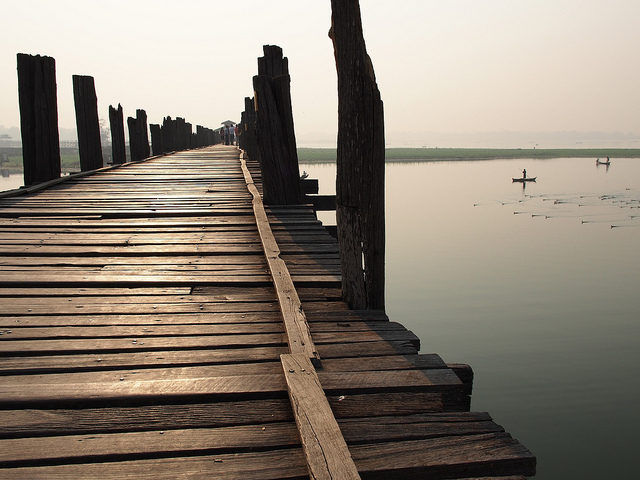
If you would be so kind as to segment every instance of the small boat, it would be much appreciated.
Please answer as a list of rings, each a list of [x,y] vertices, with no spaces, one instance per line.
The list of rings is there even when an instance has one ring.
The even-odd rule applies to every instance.
[[[524,178],[512,178],[512,182],[531,182],[529,181],[535,182],[537,177],[526,177]]]
[[[596,161],[596,165],[609,165],[611,164],[610,160],[604,161],[600,161],[599,159],[597,160]]]

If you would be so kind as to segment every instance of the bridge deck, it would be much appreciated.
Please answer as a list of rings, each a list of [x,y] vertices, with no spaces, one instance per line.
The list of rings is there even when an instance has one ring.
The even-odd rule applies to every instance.
[[[191,478],[306,479],[307,469],[279,357],[288,351],[281,315],[236,148],[212,147],[178,153],[70,180],[41,191],[0,200],[0,478]],[[350,311],[340,299],[338,248],[307,205],[268,209],[270,224],[297,289],[322,363],[317,374],[362,478],[512,478],[533,473],[535,458],[485,413],[468,413],[470,388],[437,354],[419,354],[419,339],[380,312]]]

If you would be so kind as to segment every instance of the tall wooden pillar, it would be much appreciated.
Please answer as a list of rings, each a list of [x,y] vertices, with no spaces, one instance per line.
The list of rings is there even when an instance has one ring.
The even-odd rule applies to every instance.
[[[249,97],[245,97],[244,101],[245,105],[245,109],[242,113],[240,127],[239,125],[240,135],[240,146],[247,154],[251,159],[257,159],[256,144],[256,115],[254,102],[254,98]]]
[[[17,54],[17,63],[18,85],[21,133],[24,171],[24,182],[26,186],[54,179],[60,177],[60,154],[55,67],[55,59],[51,57],[25,54]]]
[[[358,309],[384,309],[385,240],[384,189],[385,146],[383,105],[376,82],[373,66],[365,48],[358,0],[331,0],[332,10],[332,26],[329,34],[333,42],[338,80],[338,131],[336,192],[338,237],[341,253],[343,297],[352,307]]]
[[[100,130],[97,106],[97,99],[93,77],[89,76],[73,75],[73,87],[79,152],[81,171],[94,170],[103,166],[103,161],[100,134]]]
[[[152,153],[154,155],[159,155],[163,152],[161,132],[161,128],[159,124],[150,124],[149,126],[151,135]]]
[[[136,118],[128,117],[127,122],[129,133],[130,152],[132,161],[138,161],[149,157],[150,155],[149,141],[147,129],[147,121],[146,112],[139,108],[136,112]]]
[[[124,120],[122,107],[119,103],[117,109],[109,105],[109,115],[111,135],[112,151],[112,160],[113,164],[121,164],[126,162],[126,152],[124,128]]]
[[[256,119],[256,156],[262,167],[262,178],[265,204],[298,204],[301,199],[298,161],[290,95],[290,78],[288,70],[288,59],[282,55],[281,47],[267,45],[263,47],[264,56],[258,59],[258,75],[253,78]]]

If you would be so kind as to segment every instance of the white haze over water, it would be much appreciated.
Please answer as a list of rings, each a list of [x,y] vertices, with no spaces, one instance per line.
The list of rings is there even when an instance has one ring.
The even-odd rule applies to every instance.
[[[586,2],[582,0],[457,0],[453,1],[407,0],[401,3],[378,0],[361,0],[365,36],[385,105],[387,146],[444,146],[545,148],[602,146],[639,147],[640,61],[635,48],[640,44],[640,1]],[[244,97],[252,95],[251,77],[257,72],[256,60],[263,44],[280,44],[290,61],[295,124],[299,146],[334,147],[337,124],[336,76],[331,43],[327,36],[330,20],[330,0],[241,1],[221,6],[221,2],[195,1],[175,2],[150,0],[98,2],[63,0],[6,0],[2,1],[3,27],[0,31],[0,127],[19,126],[15,53],[45,54],[56,58],[60,128],[75,129],[71,75],[82,74],[95,76],[100,116],[108,119],[108,105],[121,103],[127,116],[134,115],[136,107],[146,109],[150,123],[159,123],[164,115],[183,116],[192,123],[214,127],[227,118],[238,121]]]

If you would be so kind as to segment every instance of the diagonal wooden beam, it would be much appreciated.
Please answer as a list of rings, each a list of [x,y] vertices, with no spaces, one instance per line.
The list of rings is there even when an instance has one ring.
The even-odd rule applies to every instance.
[[[284,354],[280,357],[294,416],[298,429],[311,480],[359,480],[360,476],[327,399],[313,363],[319,364],[319,355],[312,340],[308,324],[298,295],[285,263],[280,257],[280,251],[274,237],[259,193],[254,183],[246,164],[246,154],[242,152],[240,158],[242,169],[247,187],[253,197],[253,207],[259,232],[278,298],[285,328],[290,354]]]
[[[307,321],[298,295],[285,262],[280,257],[280,250],[272,232],[266,212],[260,195],[254,183],[246,164],[246,154],[242,152],[240,158],[242,169],[247,187],[253,197],[253,208],[259,233],[278,299],[287,335],[288,345],[291,353],[304,354],[314,362],[318,362],[320,358],[313,343]]]
[[[299,431],[310,477],[314,480],[351,480],[360,479],[359,475],[343,436],[331,409],[314,367],[305,354],[284,354],[280,356],[295,420]]]

